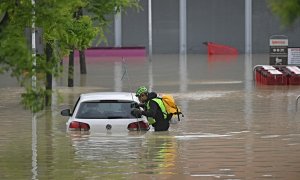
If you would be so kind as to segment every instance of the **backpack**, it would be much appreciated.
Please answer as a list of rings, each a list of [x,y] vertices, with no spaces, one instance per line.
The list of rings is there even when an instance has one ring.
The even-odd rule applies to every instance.
[[[174,98],[171,94],[164,94],[160,96],[161,101],[162,100],[168,114],[169,116],[170,114],[170,120],[173,115],[177,115],[178,119],[178,121],[180,121],[180,117],[178,116],[181,114],[183,118],[184,116],[181,111],[179,107],[177,105]]]

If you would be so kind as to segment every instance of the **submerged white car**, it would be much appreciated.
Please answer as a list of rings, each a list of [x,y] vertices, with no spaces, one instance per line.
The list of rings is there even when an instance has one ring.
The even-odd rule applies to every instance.
[[[134,117],[131,113],[132,108],[137,106],[139,102],[138,98],[136,97],[134,93],[124,92],[100,92],[94,93],[81,94],[77,101],[73,110],[67,109],[61,111],[61,115],[66,116],[70,116],[66,124],[69,131],[85,131],[106,132],[143,131],[148,131],[150,128],[148,123],[146,117]]]

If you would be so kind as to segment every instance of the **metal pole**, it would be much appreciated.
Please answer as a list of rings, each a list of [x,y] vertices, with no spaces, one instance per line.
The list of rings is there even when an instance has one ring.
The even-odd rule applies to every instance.
[[[186,53],[186,49],[187,47],[186,43],[187,39],[186,41],[187,36],[186,31],[187,27],[185,26],[187,25],[186,21],[187,17],[186,12],[186,0],[180,0],[180,9],[179,9],[180,11],[179,16],[180,32],[180,53]]]
[[[38,168],[37,163],[37,128],[36,115],[34,112],[32,115],[32,170],[31,168],[32,176],[32,180],[36,180],[37,178],[38,173],[37,168]]]
[[[245,0],[245,53],[250,54],[252,53],[252,0]]]
[[[252,58],[252,54],[245,54],[245,58],[244,77],[244,82],[245,80],[244,86],[245,90],[246,94],[245,92],[244,111],[247,113],[244,113],[244,117],[246,124],[248,130],[251,129],[253,121],[252,122],[253,110],[252,96],[253,86],[253,79],[255,82],[255,75],[256,69],[255,71],[255,67],[253,71],[252,70],[252,63],[253,65]]]
[[[187,55],[184,53],[180,53],[179,58],[179,68],[180,82],[180,86],[179,88],[181,93],[185,93],[187,92],[188,84],[188,79],[187,74],[188,76],[187,69]]]
[[[32,12],[33,17],[32,18],[32,55],[33,59],[32,66],[33,64],[32,73],[33,71],[32,80],[32,89],[35,90],[36,88],[36,73],[35,75],[36,71],[36,39],[35,41],[36,35],[35,18],[35,10],[33,9]],[[31,0],[32,4],[33,8],[34,8],[35,8],[35,0]]]
[[[115,30],[115,47],[121,47],[122,45],[122,20],[121,11],[116,14],[115,15],[114,19],[115,21],[114,20]]]
[[[32,14],[32,55],[33,60],[32,65],[33,65],[32,72],[33,72],[32,79],[32,88],[35,92],[36,88],[36,44],[35,37],[36,39],[35,16],[35,0],[32,0],[31,2],[33,7]],[[36,115],[34,112],[32,115],[32,171],[32,179],[36,179],[37,175],[37,132]]]
[[[149,55],[151,58],[152,54],[152,0],[148,0],[148,34],[149,38],[148,36],[149,40],[148,38],[149,44]]]
[[[180,94],[185,94],[188,90],[188,78],[187,61],[187,54],[185,53],[180,53],[179,56],[179,70],[180,82],[179,89]],[[187,112],[189,108],[189,101],[185,99],[184,99],[180,101],[179,101],[182,112]],[[177,123],[177,120],[174,120],[173,117],[171,123]]]
[[[153,77],[153,65],[152,61],[149,62],[148,73],[148,79],[149,83],[148,81],[149,88],[149,92],[153,91],[153,86],[154,82]]]

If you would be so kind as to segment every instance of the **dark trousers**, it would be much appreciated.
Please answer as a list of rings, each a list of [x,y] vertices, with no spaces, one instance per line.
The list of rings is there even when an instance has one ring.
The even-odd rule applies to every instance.
[[[168,131],[170,125],[169,120],[163,119],[161,120],[155,120],[157,121],[153,124],[151,125],[154,127],[155,131]]]

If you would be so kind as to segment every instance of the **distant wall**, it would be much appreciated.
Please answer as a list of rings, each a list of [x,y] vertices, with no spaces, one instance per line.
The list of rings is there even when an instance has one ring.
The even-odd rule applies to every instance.
[[[202,43],[206,41],[210,41],[229,45],[237,48],[243,54],[245,50],[245,0],[187,0],[187,49],[188,53],[207,53],[206,47]],[[152,0],[152,25],[153,53],[179,53],[179,0]],[[299,22],[290,28],[283,28],[280,24],[279,19],[271,13],[267,6],[266,0],[252,0],[252,49],[253,53],[268,53],[269,49],[269,37],[274,34],[283,34],[289,36],[289,46],[300,46],[300,24]],[[148,50],[148,0],[141,0],[140,2],[143,9],[138,12],[134,9],[129,9],[122,14],[122,46],[145,46]],[[110,26],[111,33],[107,33],[108,42],[107,46],[114,46],[114,24]]]
[[[188,35],[188,52],[197,53],[206,53],[206,47],[201,42],[210,41],[225,44],[236,47],[240,51],[244,51],[245,38],[244,37],[245,32],[244,25],[244,0],[192,0],[187,0],[187,6],[188,26],[187,31]]]

